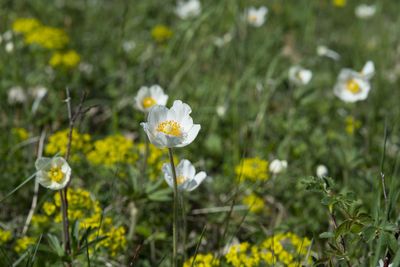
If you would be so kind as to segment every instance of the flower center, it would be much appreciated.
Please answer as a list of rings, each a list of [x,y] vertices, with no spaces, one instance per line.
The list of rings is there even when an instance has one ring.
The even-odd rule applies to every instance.
[[[346,89],[352,93],[354,94],[358,94],[361,90],[360,86],[359,85],[354,79],[351,79],[346,82]]]
[[[158,125],[157,130],[158,131],[168,135],[177,136],[182,136],[181,127],[176,121],[171,120],[167,120],[167,121],[162,122]]]
[[[258,16],[256,15],[250,15],[249,14],[248,19],[251,23],[252,21],[253,23],[258,21]]]
[[[63,179],[64,175],[62,172],[60,167],[53,167],[48,171],[48,175],[51,181],[59,183]]]
[[[184,183],[187,179],[185,176],[178,176],[177,179],[177,185],[180,185]]]
[[[142,102],[143,107],[147,109],[148,108],[149,108],[156,104],[156,102],[154,98],[150,97],[145,97]]]

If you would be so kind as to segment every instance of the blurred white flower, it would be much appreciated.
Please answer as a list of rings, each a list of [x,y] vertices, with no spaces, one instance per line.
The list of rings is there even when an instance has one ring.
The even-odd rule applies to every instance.
[[[12,39],[13,35],[12,31],[10,30],[5,32],[4,32],[2,36],[3,40],[6,41],[10,41]]]
[[[369,79],[371,79],[375,72],[374,65],[372,61],[368,61],[364,66],[361,72],[357,72],[351,69],[342,69],[339,75],[335,86],[334,87],[334,94],[338,97],[345,102],[355,102],[365,100],[368,96],[371,87],[370,84]]]
[[[32,113],[35,113],[38,108],[40,103],[47,93],[48,92],[47,88],[46,88],[42,86],[35,86],[37,87],[30,88],[28,89],[30,94],[34,99],[34,101],[32,105]]]
[[[131,40],[127,41],[124,41],[122,45],[123,50],[127,53],[131,52],[136,46],[136,45],[135,41]]]
[[[332,50],[325,46],[318,46],[317,49],[317,55],[327,57],[332,59],[336,61],[340,59],[340,55],[336,52]]]
[[[379,265],[376,267],[384,267],[384,262],[381,258],[379,261]],[[394,264],[389,264],[388,267],[392,267],[393,265]]]
[[[199,0],[190,0],[188,1],[179,1],[176,8],[175,12],[179,18],[184,19],[185,19],[198,16],[201,12],[201,4]]]
[[[19,86],[13,86],[15,87],[11,87],[8,92],[8,103],[11,104],[18,104],[26,102],[27,98],[26,93],[25,93],[23,88]]]
[[[10,53],[14,51],[14,44],[11,42],[7,42],[5,46],[5,51],[8,53]]]
[[[85,62],[81,62],[78,67],[79,71],[81,71],[81,72],[86,74],[89,75],[93,72],[93,65],[89,63]]]
[[[262,6],[258,8],[258,9],[254,7],[251,7],[245,11],[245,16],[247,23],[255,27],[259,27],[263,25],[265,23],[267,12],[268,14],[268,8],[264,6]]]
[[[218,107],[217,105],[216,111],[218,116],[220,117],[224,117],[226,113],[226,109],[227,109],[225,105],[219,105]]]
[[[328,174],[328,168],[324,165],[318,165],[316,169],[316,173],[317,177],[322,178],[327,176]]]
[[[143,86],[139,89],[139,90],[135,98],[135,108],[143,112],[148,112],[152,107],[156,105],[160,105],[165,106],[167,102],[169,96],[165,94],[162,88],[158,85],[153,85],[149,87]]]
[[[269,167],[269,171],[274,174],[278,174],[285,170],[287,170],[286,169],[288,165],[287,161],[285,160],[274,159],[270,164]]]
[[[69,165],[64,158],[60,157],[48,158],[43,157],[36,160],[35,166],[37,170],[36,177],[41,185],[46,188],[54,190],[58,190],[62,189],[67,186],[70,180],[71,176],[71,169]]]
[[[141,125],[144,129],[151,143],[159,148],[183,147],[189,145],[196,138],[201,127],[199,124],[193,124],[193,120],[190,115],[191,111],[191,107],[179,100],[175,100],[172,107],[169,110],[166,106],[157,105],[150,109],[146,123],[142,122]]]
[[[222,47],[228,43],[231,42],[232,38],[232,34],[228,32],[229,33],[225,33],[222,37],[215,37],[214,41],[214,45],[218,47]]]
[[[355,9],[355,14],[358,18],[362,19],[366,19],[370,18],[375,15],[376,11],[376,7],[375,5],[359,4]]]
[[[178,190],[192,191],[198,187],[207,176],[204,170],[196,174],[195,168],[188,159],[182,159],[178,165],[176,166],[176,170]],[[174,185],[173,178],[173,174],[170,163],[164,163],[162,168],[164,175],[165,180],[172,189]]]
[[[312,77],[312,71],[301,67],[299,66],[292,66],[289,70],[289,80],[293,83],[297,85],[305,85],[309,83]]]

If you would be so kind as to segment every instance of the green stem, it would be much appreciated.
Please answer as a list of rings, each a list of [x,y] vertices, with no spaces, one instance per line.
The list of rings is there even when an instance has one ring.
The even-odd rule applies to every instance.
[[[177,179],[174,161],[173,157],[172,148],[168,148],[169,152],[169,156],[173,177],[173,206],[173,266],[176,267],[178,266],[177,261],[177,245],[178,241],[177,222],[177,217],[178,197],[178,190]]]

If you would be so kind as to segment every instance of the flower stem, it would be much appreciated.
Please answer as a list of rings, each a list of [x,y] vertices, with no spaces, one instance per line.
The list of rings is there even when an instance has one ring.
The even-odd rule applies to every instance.
[[[58,192],[60,192],[61,203],[62,209],[62,215],[63,229],[64,245],[64,249],[67,255],[69,255],[71,251],[70,244],[69,228],[68,211],[67,195],[67,191],[63,189],[62,189]]]
[[[178,266],[177,257],[177,246],[178,240],[177,223],[178,223],[177,219],[178,199],[178,192],[177,179],[174,161],[173,159],[173,155],[172,148],[168,148],[169,152],[169,156],[173,177],[173,206],[173,266],[176,267]]]

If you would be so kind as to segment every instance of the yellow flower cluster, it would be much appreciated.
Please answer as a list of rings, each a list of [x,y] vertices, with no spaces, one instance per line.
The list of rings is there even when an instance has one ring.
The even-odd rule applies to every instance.
[[[112,135],[101,140],[95,141],[93,150],[87,153],[87,157],[88,161],[95,165],[103,165],[107,167],[112,167],[120,163],[130,164],[134,163],[137,159],[137,155],[133,149],[134,145],[132,141],[128,139],[121,135]]]
[[[154,26],[151,32],[151,34],[154,40],[158,43],[162,44],[169,40],[172,37],[173,33],[170,28],[164,25],[158,25]]]
[[[52,156],[58,154],[61,156],[64,156],[67,150],[69,129],[65,129],[54,133],[54,134],[49,137],[49,141],[45,148],[45,153]],[[72,133],[71,152],[71,161],[75,161],[79,159],[79,153],[85,153],[89,151],[91,147],[90,143],[91,139],[90,134],[81,134],[74,128]]]
[[[332,0],[332,4],[337,7],[342,7],[346,6],[347,0]]]
[[[253,266],[286,266],[290,267],[301,266],[304,264],[310,265],[312,263],[311,258],[306,259],[311,243],[309,239],[300,237],[290,232],[286,233],[280,233],[266,239],[259,245],[254,245],[252,246],[246,242],[235,245],[233,245],[225,256],[226,260],[235,267],[240,266],[252,267]]]
[[[190,266],[199,267],[216,267],[220,265],[220,263],[218,259],[214,257],[211,253],[206,253],[208,254],[198,254],[195,256],[193,256],[186,261],[184,262],[183,267],[192,267]],[[194,264],[193,262],[194,260]]]
[[[37,19],[33,18],[19,18],[15,20],[12,25],[12,30],[16,33],[20,33],[25,34],[31,32],[36,28],[40,26],[41,26],[41,24]]]
[[[60,52],[55,52],[52,56],[49,62],[49,64],[53,67],[57,67],[74,68],[78,65],[80,61],[80,57],[78,53],[74,50],[70,50],[64,53]]]
[[[35,244],[35,239],[27,236],[17,239],[14,247],[14,251],[19,254],[27,250],[29,246]]]
[[[11,131],[14,136],[20,141],[24,141],[28,139],[29,138],[29,134],[27,130],[23,128],[12,128]]]
[[[254,267],[259,266],[260,260],[260,255],[258,249],[258,247],[254,245],[252,246],[247,242],[243,242],[243,243],[232,245],[229,250],[227,254],[225,255],[226,261],[235,267]]]
[[[263,211],[265,204],[264,205],[264,200],[260,197],[253,193],[249,195],[244,197],[242,202],[247,206],[248,206],[250,211],[254,213],[259,213],[262,211]]]
[[[164,163],[169,162],[168,157],[168,153],[166,149],[160,149],[151,144],[149,144],[147,155],[147,172],[148,170],[150,180],[156,180],[159,176],[161,172],[162,167]],[[146,144],[142,143],[137,144],[138,152],[141,158],[144,158],[146,153]],[[174,158],[175,162],[179,162],[177,158]]]
[[[127,243],[125,235],[125,228],[121,226],[120,227],[114,226],[114,223],[111,217],[104,216],[99,202],[93,199],[89,191],[79,188],[76,189],[70,188],[67,193],[68,201],[68,215],[70,220],[73,221],[79,220],[81,229],[86,229],[90,227],[95,230],[88,237],[88,243],[89,243],[99,237],[107,236],[107,238],[96,243],[96,249],[104,249],[113,257],[126,248]],[[39,215],[38,219],[42,220],[42,217],[46,217],[48,221],[54,221],[58,223],[62,221],[61,212],[61,200],[59,194],[54,194],[54,202],[45,202],[42,207],[42,210],[45,215]],[[93,251],[92,247],[89,252]]]
[[[65,47],[69,43],[69,38],[65,31],[61,29],[47,26],[41,26],[33,29],[33,31],[27,32],[25,36],[25,43],[29,45],[31,44],[35,44],[42,47],[50,50],[61,49]]]
[[[262,181],[266,180],[269,178],[268,171],[268,161],[256,157],[254,158],[245,158],[242,163],[236,166],[235,168],[235,172],[237,176],[239,181],[243,181],[248,180],[253,182],[261,180]]]
[[[0,245],[5,243],[12,239],[12,233],[10,231],[4,230],[3,231],[0,227]]]
[[[69,69],[75,68],[79,64],[80,60],[80,56],[75,50],[63,51],[66,47],[69,42],[69,37],[65,31],[59,28],[52,27],[41,24],[37,19],[31,18],[18,18],[13,22],[12,28],[14,32],[23,34],[24,38],[24,42],[29,45],[36,45],[49,50],[54,51],[49,63],[53,67],[63,67]]]
[[[355,131],[359,129],[361,126],[361,121],[357,120],[352,116],[347,116],[345,120],[346,126],[345,130],[349,135],[353,135]]]

